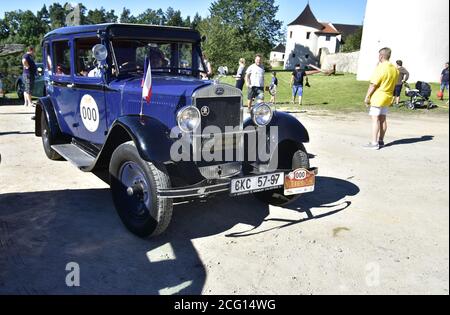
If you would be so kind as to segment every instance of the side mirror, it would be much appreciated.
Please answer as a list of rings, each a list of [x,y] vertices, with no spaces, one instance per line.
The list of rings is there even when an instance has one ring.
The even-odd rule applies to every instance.
[[[92,52],[94,57],[98,62],[102,62],[106,60],[108,55],[108,52],[105,46],[101,44],[97,44],[92,48]]]

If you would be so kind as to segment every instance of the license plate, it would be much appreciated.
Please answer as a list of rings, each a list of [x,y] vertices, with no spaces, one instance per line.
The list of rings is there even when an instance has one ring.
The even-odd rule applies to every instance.
[[[264,175],[235,179],[231,181],[231,195],[235,196],[271,190],[283,187],[284,183],[285,176],[283,172],[279,173],[269,174]]]
[[[284,195],[286,196],[295,195],[312,192],[315,190],[315,172],[304,169],[297,169],[286,175],[284,185]]]

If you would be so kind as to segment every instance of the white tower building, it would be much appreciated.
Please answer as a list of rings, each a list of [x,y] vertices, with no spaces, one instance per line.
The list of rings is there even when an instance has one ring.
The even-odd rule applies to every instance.
[[[429,0],[425,1],[419,0],[367,0],[367,4],[358,70],[358,80],[369,80],[372,73],[378,61],[378,51],[384,47],[392,48],[393,52],[391,61],[402,60],[405,66],[411,74],[410,81],[413,82],[417,81],[438,82],[445,62],[449,60],[449,0]]]
[[[292,22],[288,26],[287,32],[286,49],[284,56],[284,65],[285,69],[293,69],[295,65],[299,63],[303,65],[311,63],[317,63],[320,59],[323,50],[333,54],[339,51],[346,37],[354,33],[359,30],[362,26],[355,25],[339,24],[328,22],[319,22],[314,15],[309,4],[308,4],[299,16]]]

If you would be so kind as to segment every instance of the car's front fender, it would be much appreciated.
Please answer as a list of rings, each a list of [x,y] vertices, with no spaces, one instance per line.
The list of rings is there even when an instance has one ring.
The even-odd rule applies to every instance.
[[[261,139],[261,133],[265,132],[265,140],[263,145],[265,145],[265,152],[270,154],[263,157],[259,156],[257,157],[258,163],[270,165],[271,169],[276,169],[281,165],[289,164],[292,160],[293,154],[298,150],[304,148],[302,144],[310,142],[310,140],[308,132],[304,125],[292,115],[282,112],[275,111],[270,124],[265,127],[258,127],[257,129],[259,142]],[[252,145],[246,138],[246,147],[249,152],[260,152],[260,147],[261,143]],[[244,128],[251,127],[255,128],[255,124],[253,123],[252,119],[248,119],[244,124]]]
[[[170,129],[160,121],[154,118],[146,116],[132,115],[134,116],[124,116],[117,119],[113,125],[112,128],[119,126],[125,129],[131,137],[134,142],[141,157],[147,161],[154,161],[164,163],[171,162],[170,151],[171,147],[174,141],[170,136]]]
[[[115,149],[120,145],[129,141],[133,141],[137,149],[139,154],[144,160],[155,163],[167,163],[171,161],[170,154],[170,149],[174,141],[170,137],[170,130],[163,123],[156,119],[148,116],[131,115],[120,117],[113,123],[111,127],[104,145],[93,166],[85,171],[91,171],[95,169],[104,169],[108,167],[112,155]]]
[[[274,111],[273,117],[269,125],[266,126],[268,134],[273,126],[278,129],[278,143],[285,141],[290,141],[298,143],[308,143],[310,140],[309,135],[307,130],[301,122],[293,116],[289,114],[282,112],[278,111]],[[250,126],[256,126],[251,119],[247,119],[244,124],[244,128]]]

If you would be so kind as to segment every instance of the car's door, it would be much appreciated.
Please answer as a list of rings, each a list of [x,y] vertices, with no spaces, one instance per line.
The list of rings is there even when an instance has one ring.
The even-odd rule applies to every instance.
[[[105,101],[105,82],[103,77],[100,72],[96,69],[97,63],[93,56],[92,49],[95,45],[102,43],[95,32],[92,34],[84,34],[73,39],[74,55],[74,84],[73,88],[76,92],[76,97],[74,100],[76,103],[76,116],[78,120],[78,138],[96,144],[103,144],[107,133],[107,119]]]
[[[44,83],[44,72],[43,65],[41,64],[37,64],[37,70],[36,74],[34,87],[32,96],[39,97],[45,96],[44,95],[45,88]]]
[[[49,81],[53,103],[58,114],[58,120],[61,130],[65,133],[75,137],[79,137],[79,119],[77,119],[77,105],[78,93],[74,88],[72,59],[73,61],[72,42],[71,38],[67,37],[68,38],[60,38],[52,41],[52,45],[51,71],[49,71]]]

